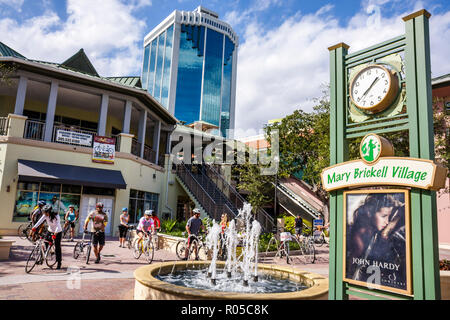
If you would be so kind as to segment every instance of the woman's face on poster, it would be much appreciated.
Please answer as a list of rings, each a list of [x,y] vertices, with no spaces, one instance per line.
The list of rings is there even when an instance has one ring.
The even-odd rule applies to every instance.
[[[391,213],[393,208],[391,207],[383,207],[375,213],[374,222],[376,229],[379,231],[383,230],[388,224],[389,222],[389,217]]]

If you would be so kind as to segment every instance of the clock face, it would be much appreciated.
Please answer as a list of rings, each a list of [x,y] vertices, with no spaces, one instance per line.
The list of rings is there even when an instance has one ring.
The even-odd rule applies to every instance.
[[[397,81],[398,83],[397,77],[384,67],[379,65],[370,65],[357,73],[351,83],[350,88],[350,95],[351,99],[356,106],[361,109],[373,112],[377,112],[381,111],[390,105],[396,97],[398,88]]]

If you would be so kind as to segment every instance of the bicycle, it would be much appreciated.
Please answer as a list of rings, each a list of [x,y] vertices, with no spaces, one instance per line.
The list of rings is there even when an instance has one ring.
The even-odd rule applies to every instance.
[[[72,239],[71,234],[71,228],[70,221],[66,220],[63,229],[62,239],[68,240]]]
[[[193,252],[194,252],[194,248],[197,247],[197,260],[200,259],[200,252],[207,259],[209,251],[207,247],[204,239],[204,235],[200,235],[195,238],[194,238],[190,244],[190,246],[188,252],[188,261],[191,257]],[[189,237],[182,240],[181,240],[177,243],[176,247],[176,251],[177,257],[182,261],[185,257],[186,248],[188,248],[188,241]],[[182,235],[185,236],[186,232],[183,232]]]
[[[327,243],[325,244],[329,245],[329,237],[326,236],[324,230],[324,228],[320,228],[316,231],[318,232],[314,234],[314,242],[316,245],[316,246],[320,247],[324,244]]]
[[[84,231],[83,234],[81,241],[79,241],[75,244],[73,253],[73,257],[74,259],[78,259],[80,255],[85,254],[85,258],[86,264],[89,264],[91,249],[92,251],[92,239],[95,232]],[[85,240],[85,236],[86,234],[90,235],[90,236],[89,240]]]
[[[300,236],[296,235],[297,242],[298,242],[300,247],[301,253],[305,261],[305,263],[314,263],[315,261],[315,252],[314,241],[313,237],[309,235],[305,232],[303,232]]]
[[[30,221],[27,223],[21,224],[18,229],[18,235],[21,240],[26,239],[30,241],[31,237],[31,230],[33,225],[32,221]]]
[[[48,240],[42,235],[40,235],[38,240],[36,241],[35,246],[31,252],[28,258],[26,263],[25,268],[26,273],[30,273],[32,271],[36,264],[43,264],[44,260],[49,268],[53,269],[53,267],[56,263],[56,254],[54,245],[53,241]]]
[[[188,245],[188,238],[186,238],[182,240],[179,240],[176,246],[176,254],[177,256],[180,260],[184,258],[186,249]],[[182,235],[185,236],[186,232],[183,232]]]
[[[142,254],[143,253],[144,253],[146,260],[149,264],[153,261],[154,253],[154,248],[152,240],[152,235],[147,232],[143,234],[145,238],[141,241],[136,241],[138,240],[137,238],[135,242],[134,240],[134,245],[133,254],[135,259],[139,259]]]
[[[134,225],[128,225],[126,235],[126,240],[125,240],[127,248],[130,249],[132,249],[134,245],[135,238],[131,236],[132,230],[133,230],[137,227]]]

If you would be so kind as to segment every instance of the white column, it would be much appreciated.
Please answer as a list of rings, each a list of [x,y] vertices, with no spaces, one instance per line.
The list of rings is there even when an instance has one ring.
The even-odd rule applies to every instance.
[[[141,143],[140,157],[143,158],[144,152],[145,138],[146,132],[147,114],[147,110],[143,109],[145,110],[141,110],[140,115],[139,123],[138,142]]]
[[[52,138],[53,129],[55,113],[56,109],[57,98],[59,85],[57,81],[53,81],[51,82],[50,93],[48,103],[46,116],[46,120],[44,136],[44,141],[46,141],[51,142]]]
[[[14,114],[21,115],[23,115],[25,99],[26,95],[27,85],[27,78],[23,76],[20,76],[17,92],[15,105]]]
[[[153,138],[153,148],[156,154],[155,160],[155,164],[158,164],[159,152],[160,139],[161,125],[161,121],[157,120],[156,119],[155,124]]]
[[[131,111],[132,113],[132,102],[127,100],[125,104],[124,113],[124,117],[122,129],[122,133],[130,133]]]
[[[109,96],[106,94],[102,94],[101,106],[99,118],[98,123],[98,129],[97,134],[100,136],[105,136],[106,132],[107,112],[108,112]]]

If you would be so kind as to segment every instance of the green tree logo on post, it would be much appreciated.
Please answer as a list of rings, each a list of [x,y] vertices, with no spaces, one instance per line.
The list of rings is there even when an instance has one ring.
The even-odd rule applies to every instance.
[[[379,157],[381,153],[381,145],[380,140],[377,135],[373,134],[368,134],[370,135],[365,136],[361,142],[360,146],[360,150],[361,158],[365,161],[369,163],[376,161]]]

